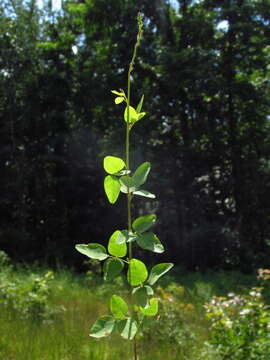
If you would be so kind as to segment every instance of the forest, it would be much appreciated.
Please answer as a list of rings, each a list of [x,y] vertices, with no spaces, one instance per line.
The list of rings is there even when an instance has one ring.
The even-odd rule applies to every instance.
[[[270,351],[270,272],[269,268],[270,240],[270,1],[263,0],[2,0],[0,6],[0,357],[4,360],[162,360],[268,360]],[[119,185],[117,205],[106,187],[106,179]],[[149,192],[137,191],[146,180]],[[147,231],[153,224],[159,237]]]
[[[112,212],[111,206],[104,200],[102,158],[107,153],[117,156],[122,155],[124,150],[121,141],[122,131],[110,89],[117,89],[125,84],[127,66],[136,32],[136,14],[139,9],[144,17],[145,30],[133,79],[136,99],[145,94],[146,121],[134,131],[132,159],[133,166],[137,165],[143,156],[152,163],[153,169],[149,187],[160,195],[154,202],[143,204],[138,201],[134,204],[138,211],[154,210],[158,215],[157,227],[167,249],[167,258],[190,270],[221,269],[240,269],[246,272],[268,263],[270,231],[269,221],[270,207],[269,67],[270,53],[270,8],[268,0],[205,0],[201,1],[181,0],[177,2],[161,1],[104,0],[64,1],[61,9],[55,10],[51,1],[38,5],[35,0],[2,0],[0,7],[0,126],[1,148],[0,248],[6,252],[16,261],[32,262],[36,260],[50,264],[62,263],[80,267],[80,256],[74,253],[74,243],[96,240],[107,242],[112,223],[120,226],[125,220],[121,206]]]

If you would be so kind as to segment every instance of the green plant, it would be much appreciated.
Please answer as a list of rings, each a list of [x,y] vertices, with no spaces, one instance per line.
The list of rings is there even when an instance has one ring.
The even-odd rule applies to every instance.
[[[58,312],[60,308],[51,306],[49,302],[49,298],[51,291],[51,283],[54,278],[54,275],[52,271],[48,271],[43,275],[32,274],[18,278],[14,278],[14,272],[8,272],[0,273],[1,284],[0,285],[0,305],[3,307],[8,309],[13,316],[15,312],[20,318],[29,318],[40,321],[49,319],[54,314]]]
[[[3,251],[0,250],[0,270],[4,269],[5,268],[9,268],[11,267],[10,263],[10,259],[8,255]]]
[[[205,320],[201,311],[190,302],[188,290],[174,282],[170,282],[166,287],[158,286],[156,292],[158,295],[160,304],[159,319],[149,319],[148,326],[143,328],[143,336],[149,339],[154,338],[158,343],[164,341],[164,334],[166,334],[166,343],[172,347],[177,355],[177,359],[200,359],[199,354],[202,354],[202,350],[206,350],[203,345],[206,338],[205,333]],[[205,359],[205,355],[201,357]],[[160,327],[159,321],[162,325]]]
[[[247,359],[256,360],[265,360],[269,358],[270,348],[270,310],[268,305],[266,304],[262,295],[263,287],[252,287],[248,294],[238,295],[231,293],[226,297],[214,297],[210,302],[205,305],[206,309],[206,314],[210,321],[210,343],[214,345],[218,350],[222,359],[235,360],[243,360]],[[259,279],[265,280],[269,280],[270,271],[259,269]]]
[[[133,69],[138,47],[142,38],[143,26],[140,12],[137,19],[138,23],[138,34],[128,71],[127,94],[121,88],[119,91],[113,90],[112,94],[116,95],[115,104],[125,103],[124,118],[126,126],[125,151],[125,159],[113,156],[105,156],[103,164],[107,174],[104,180],[104,190],[109,201],[112,205],[117,201],[120,191],[126,195],[127,203],[127,229],[114,231],[108,242],[108,253],[105,247],[98,243],[82,244],[75,245],[77,250],[90,258],[101,261],[105,260],[103,268],[105,280],[110,281],[122,272],[126,263],[127,267],[127,280],[130,286],[130,295],[127,300],[117,295],[112,295],[110,302],[111,315],[102,316],[92,325],[90,336],[97,338],[105,337],[117,331],[124,339],[133,340],[133,349],[134,359],[137,359],[136,335],[143,323],[145,317],[152,317],[158,314],[158,298],[154,296],[154,291],[152,287],[158,279],[172,268],[173,263],[163,263],[155,265],[148,274],[147,266],[142,261],[133,257],[133,244],[137,244],[140,248],[157,253],[164,253],[164,248],[158,237],[153,232],[147,231],[156,223],[156,214],[150,214],[132,219],[132,201],[135,196],[151,198],[156,196],[140,187],[146,182],[151,166],[149,162],[144,162],[132,173],[130,166],[130,132],[134,125],[146,115],[142,110],[144,96],[142,96],[136,109],[130,105],[131,93],[130,79]]]

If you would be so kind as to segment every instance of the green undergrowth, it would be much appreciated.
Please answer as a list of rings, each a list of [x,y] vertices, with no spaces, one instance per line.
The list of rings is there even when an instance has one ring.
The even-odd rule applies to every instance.
[[[102,280],[98,270],[92,267],[88,274],[78,275],[71,271],[63,269],[54,272],[50,270],[30,267],[20,267],[2,266],[0,272],[1,288],[13,287],[11,300],[7,301],[6,296],[0,290],[0,359],[11,360],[117,360],[124,358],[131,359],[130,348],[126,342],[114,336],[103,341],[92,339],[88,336],[91,324],[107,307],[112,291],[117,287],[124,299],[127,295],[127,286],[121,277],[116,278],[114,282],[107,284]],[[255,277],[249,277],[234,273],[233,275],[226,273],[189,274],[175,271],[167,280],[162,281],[157,290],[160,306],[160,313],[158,317],[149,320],[142,332],[141,338],[139,342],[140,360],[156,359],[181,360],[219,360],[218,355],[208,341],[209,337],[209,322],[206,317],[203,304],[213,296],[221,296],[230,291],[244,290],[246,284],[251,284]]]

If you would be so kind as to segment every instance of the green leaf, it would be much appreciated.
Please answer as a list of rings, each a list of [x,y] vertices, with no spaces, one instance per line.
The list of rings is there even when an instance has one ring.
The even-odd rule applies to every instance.
[[[137,322],[134,320],[130,318],[124,320],[120,320],[117,326],[118,330],[123,338],[128,340],[132,340],[136,334],[138,329]]]
[[[116,244],[121,244],[126,243],[127,237],[127,235],[128,231],[126,230],[121,230],[116,238]]]
[[[136,240],[138,236],[138,235],[133,233],[129,233],[127,236],[126,241],[127,243],[136,241]]]
[[[136,241],[139,246],[143,249],[155,252],[156,253],[160,253],[164,252],[164,248],[157,236],[154,233],[150,232],[146,232],[136,238]]]
[[[112,93],[119,96],[124,96],[124,92],[119,92],[115,90],[111,90]]]
[[[105,281],[109,281],[113,280],[116,276],[120,274],[124,267],[124,264],[122,260],[118,259],[114,259],[108,258],[104,263],[103,272],[104,270],[104,279]]]
[[[111,316],[105,315],[107,316],[103,316],[96,320],[96,321],[91,328],[89,336],[93,337],[98,338],[109,336],[112,333],[116,320]]]
[[[141,120],[146,114],[146,112],[141,112],[143,113],[139,113],[138,118],[138,120]]]
[[[132,226],[134,230],[135,231],[139,232],[143,232],[147,230],[156,223],[156,216],[155,214],[151,214],[149,215],[139,217],[133,221]]]
[[[136,186],[135,188],[133,179],[129,176],[123,176],[119,179],[121,186],[121,191],[124,193],[128,193],[128,189],[129,187],[129,192],[132,192],[136,190]]]
[[[143,286],[146,288],[148,296],[150,296],[154,294],[154,292],[151,286],[147,285]]]
[[[144,95],[143,94],[138,105],[136,109],[136,112],[139,114],[141,111],[144,99]]]
[[[145,162],[139,166],[132,177],[133,181],[135,187],[139,187],[140,185],[144,184],[150,171],[151,165],[149,162]]]
[[[129,123],[136,123],[134,122],[138,121],[138,115],[135,109],[131,106],[129,106]],[[126,107],[124,114],[124,119],[127,123],[128,121],[128,107]]]
[[[162,264],[158,264],[153,267],[150,273],[149,280],[148,278],[148,283],[151,285],[155,284],[157,280],[167,272],[173,267],[173,264],[171,263],[160,263]]]
[[[146,267],[145,265],[142,261],[133,258],[133,259],[130,260],[129,265],[127,276],[128,281],[132,286],[136,286],[141,284],[146,280],[148,276],[148,272]]]
[[[116,97],[115,100],[115,104],[119,104],[123,102],[124,101],[124,97]]]
[[[157,197],[153,194],[145,190],[136,190],[138,191],[134,191],[133,194],[136,195],[137,195],[149,198],[153,198],[153,199]]]
[[[158,299],[156,298],[151,298],[149,302],[149,306],[147,307],[140,307],[140,312],[146,316],[156,316],[158,312]]]
[[[126,302],[119,296],[115,295],[114,294],[111,298],[110,303],[110,309],[114,317],[118,319],[125,319],[126,315],[128,311],[128,306]]]
[[[148,296],[147,289],[144,285],[143,287],[138,287],[133,290],[132,294],[134,295],[135,301],[136,304],[144,308],[144,307],[148,306]]]
[[[119,195],[121,186],[119,180],[114,176],[109,175],[105,177],[104,182],[104,189],[108,199],[111,204],[113,204],[116,202]]]
[[[97,243],[92,243],[88,244],[78,244],[75,246],[76,250],[92,259],[103,260],[107,258],[108,256],[105,247]]]
[[[125,163],[121,158],[112,156],[106,156],[103,161],[103,165],[105,170],[108,174],[115,174],[117,173],[125,167]]]
[[[122,170],[117,173],[114,175],[121,176],[128,175],[132,172],[129,170]]]
[[[112,255],[118,257],[123,257],[126,255],[127,251],[127,246],[125,242],[121,243],[123,242],[120,243],[117,241],[119,237],[121,234],[120,230],[116,230],[111,236],[109,240],[108,247],[108,252]]]
[[[129,230],[121,230],[119,235],[116,240],[116,243],[121,244],[125,242],[131,242],[135,241],[138,235],[128,231]]]

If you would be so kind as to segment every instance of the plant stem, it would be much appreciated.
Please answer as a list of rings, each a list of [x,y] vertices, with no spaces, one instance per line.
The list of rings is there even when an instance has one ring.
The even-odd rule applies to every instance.
[[[134,337],[133,342],[133,348],[134,360],[137,360],[137,346],[136,337]]]
[[[133,69],[137,53],[138,48],[141,40],[143,31],[143,26],[142,19],[140,11],[137,16],[138,32],[137,36],[137,40],[135,44],[131,61],[129,65],[128,75],[127,82],[127,113],[126,136],[126,168],[129,172],[130,164],[130,136],[130,102],[131,84],[130,86],[131,78],[131,73]],[[127,201],[128,224],[128,232],[132,231],[131,223],[132,225],[131,206],[131,197],[130,188],[128,182]],[[132,242],[129,242],[129,248],[128,255],[129,259],[132,259]]]
[[[126,135],[126,169],[130,171],[130,158],[129,160],[130,154],[129,148],[130,144],[130,113],[129,109],[130,103],[130,94],[131,90],[130,83],[131,67],[129,67],[128,76],[128,81],[127,88],[128,86],[127,95],[127,114]],[[129,184],[128,182],[127,202],[128,223],[128,232],[131,232],[132,229],[131,226],[132,219],[131,214],[131,196]],[[129,254],[128,252],[129,259],[132,259],[132,244],[130,241],[129,246]]]
[[[142,14],[138,13],[137,20],[138,25],[138,29],[137,40],[135,44],[131,61],[129,65],[128,75],[127,82],[127,113],[126,136],[126,168],[129,172],[130,164],[130,153],[129,149],[130,143],[130,102],[131,84],[130,86],[131,78],[131,73],[133,69],[135,60],[137,53],[137,49],[140,43],[142,36],[142,25],[143,27],[141,15]],[[131,222],[132,224],[131,209],[131,196],[129,184],[128,182],[127,201],[128,224],[128,232],[132,232]],[[132,259],[132,242],[129,242],[129,250],[128,255],[129,259]]]
[[[131,61],[129,65],[128,75],[127,82],[127,112],[126,135],[126,170],[129,171],[130,169],[130,131],[131,127],[130,118],[130,102],[131,84],[130,86],[131,80],[131,73],[133,69],[138,47],[140,43],[142,36],[142,20],[141,15],[142,14],[138,13],[137,20],[138,25],[138,29],[137,40],[134,47],[133,54]],[[127,192],[127,199],[128,233],[132,231],[131,199],[130,185],[128,181]],[[133,352],[134,360],[137,360],[137,350],[136,335],[133,339]],[[132,242],[129,242],[128,249],[128,256],[129,262],[132,258]],[[134,313],[132,309],[132,312],[129,331],[129,336],[131,333],[132,325],[132,321],[134,317]],[[131,306],[133,309],[132,292],[132,285],[130,291]]]
[[[130,102],[130,83],[131,67],[130,65],[128,73],[127,86],[127,113],[126,134],[126,170],[129,171],[130,169],[130,153],[129,149],[130,145],[130,114],[129,110]],[[131,196],[129,183],[128,181],[127,192],[127,216],[128,228],[128,232],[129,234],[132,230],[132,225],[131,227],[132,222],[131,207]],[[132,258],[132,242],[129,242],[128,247],[128,260],[130,261]],[[133,315],[133,309],[132,311],[130,324],[129,331],[129,338],[131,334]],[[130,304],[131,308],[133,307],[132,296],[132,286],[130,286]],[[133,350],[134,360],[137,360],[137,354],[135,350],[135,347],[133,346]],[[133,340],[133,344],[134,344],[134,338]]]

